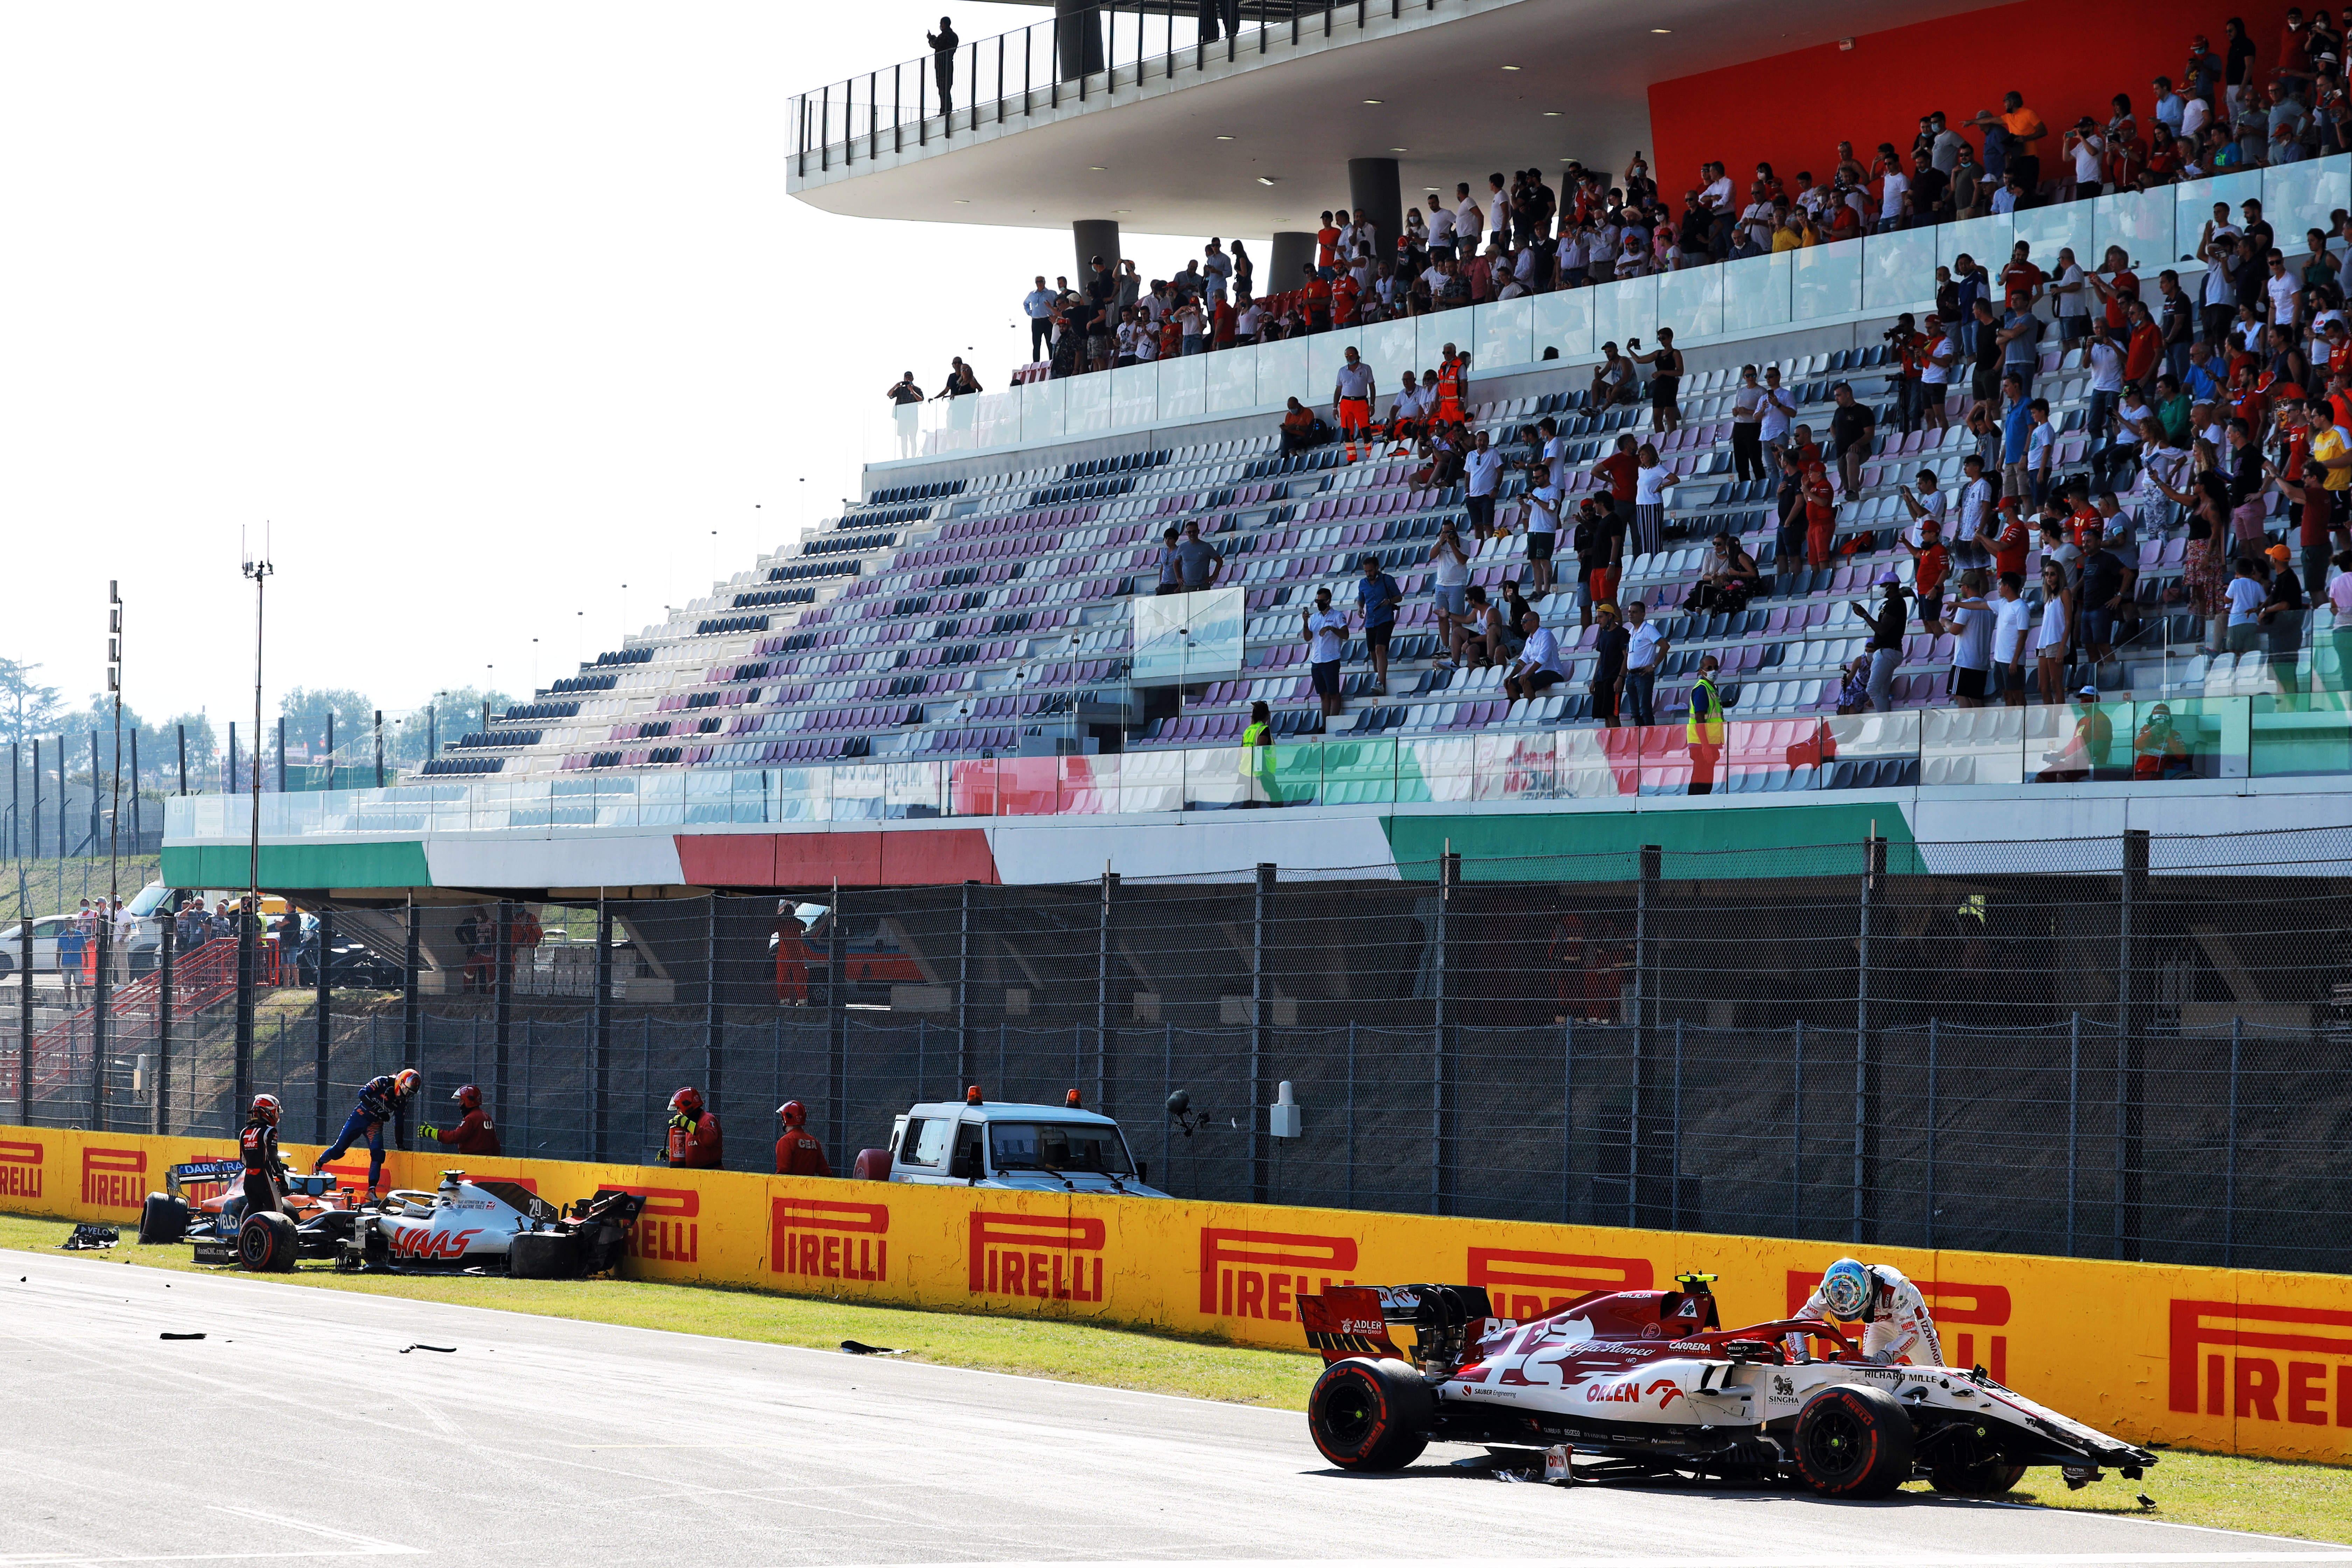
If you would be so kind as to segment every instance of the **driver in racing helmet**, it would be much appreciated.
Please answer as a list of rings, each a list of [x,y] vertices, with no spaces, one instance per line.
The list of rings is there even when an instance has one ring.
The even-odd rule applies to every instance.
[[[442,1128],[428,1123],[419,1128],[420,1135],[467,1156],[498,1156],[501,1148],[492,1120],[482,1108],[482,1095],[478,1086],[467,1083],[450,1096],[462,1110],[461,1121],[454,1127]]]
[[[777,1109],[783,1131],[775,1146],[775,1170],[778,1174],[830,1177],[834,1175],[820,1142],[805,1128],[805,1108],[795,1099],[785,1102]]]
[[[668,1130],[666,1153],[668,1164],[674,1168],[719,1168],[724,1162],[719,1121],[707,1110],[698,1090],[688,1085],[675,1093],[669,1102]]]
[[[1946,1365],[1937,1332],[1922,1292],[1899,1271],[1888,1265],[1865,1265],[1848,1258],[1834,1262],[1796,1316],[1804,1319],[1834,1319],[1864,1324],[1861,1348],[1869,1363],[1883,1365],[1900,1362],[1926,1365]],[[1791,1331],[1785,1341],[1792,1360],[1811,1358],[1806,1334]]]
[[[400,1107],[416,1092],[422,1079],[414,1068],[403,1068],[394,1074],[374,1077],[362,1088],[355,1105],[333,1143],[320,1153],[312,1169],[314,1173],[345,1153],[353,1143],[364,1141],[371,1155],[366,1197],[377,1197],[384,1158],[383,1129]]]
[[[287,1173],[278,1147],[278,1131],[282,1113],[281,1102],[273,1094],[260,1093],[252,1100],[247,1121],[240,1134],[245,1213],[287,1212],[278,1184]]]

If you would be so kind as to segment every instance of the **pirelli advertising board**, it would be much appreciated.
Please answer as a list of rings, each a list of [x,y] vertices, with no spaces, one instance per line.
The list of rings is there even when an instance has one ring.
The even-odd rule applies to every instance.
[[[468,1174],[510,1178],[559,1204],[612,1186],[647,1197],[625,1270],[636,1278],[747,1287],[845,1300],[1159,1326],[1281,1349],[1304,1349],[1295,1301],[1340,1283],[1459,1282],[1485,1286],[1499,1312],[1529,1319],[1591,1289],[1653,1288],[1690,1268],[1716,1273],[1725,1321],[1773,1320],[1795,1310],[1843,1247],[1834,1244],[1274,1206],[1034,1194],[553,1162],[469,1161]],[[2258,1456],[2352,1464],[2352,1287],[2334,1277],[1949,1251],[1874,1247],[1864,1256],[1901,1268],[1927,1294],[1952,1363],[1984,1365],[1997,1379],[2129,1439]],[[131,1225],[168,1165],[232,1153],[227,1142],[0,1127],[0,1209]],[[450,1160],[398,1152],[387,1161],[391,1186],[430,1189]],[[364,1161],[331,1169],[363,1184]],[[288,1143],[286,1156],[299,1166],[310,1151]]]

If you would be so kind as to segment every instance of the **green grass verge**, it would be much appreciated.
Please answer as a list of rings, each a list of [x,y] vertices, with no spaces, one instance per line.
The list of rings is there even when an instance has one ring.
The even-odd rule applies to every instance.
[[[831,1351],[846,1339],[904,1351],[908,1361],[1301,1411],[1319,1364],[1311,1354],[1027,1317],[979,1315],[859,1305],[740,1290],[629,1281],[504,1281],[426,1276],[341,1276],[315,1266],[274,1279],[296,1285]],[[2054,1470],[2034,1469],[2009,1500],[2067,1510],[2130,1515],[2147,1513],[2135,1498],[2143,1489],[2158,1500],[2151,1517],[2174,1522],[2352,1543],[2352,1469],[2168,1450],[2142,1483],[2115,1478],[2070,1492]],[[234,1270],[198,1269],[186,1246],[142,1247],[127,1238],[115,1249],[78,1258],[90,1267],[136,1266],[234,1276]],[[0,1215],[0,1248],[52,1252],[70,1228],[67,1222]]]

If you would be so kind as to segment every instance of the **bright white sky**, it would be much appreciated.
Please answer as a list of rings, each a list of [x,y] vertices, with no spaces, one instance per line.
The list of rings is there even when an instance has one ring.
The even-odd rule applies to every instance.
[[[940,0],[719,0],[680,8],[590,0],[202,5],[126,0],[104,5],[16,4],[0,13],[0,655],[37,662],[75,707],[103,684],[106,583],[119,577],[129,611],[125,700],[152,721],[205,707],[219,721],[251,712],[251,589],[239,574],[240,531],[273,539],[266,712],[288,686],[357,688],[392,713],[466,684],[543,685],[828,515],[855,489],[866,418],[903,367],[936,391],[950,353],[967,353],[992,390],[1027,353],[1017,305],[1034,273],[1071,271],[1068,234],[839,219],[784,195],[790,94],[920,53]],[[948,5],[967,40],[1040,19],[1036,7]],[[1188,237],[1129,243],[1149,276],[1199,245]]]

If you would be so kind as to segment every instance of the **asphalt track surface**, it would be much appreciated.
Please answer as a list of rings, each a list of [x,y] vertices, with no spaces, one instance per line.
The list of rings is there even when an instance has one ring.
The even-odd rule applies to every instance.
[[[1395,1478],[1348,1478],[1327,1469],[1294,1414],[842,1355],[20,1252],[0,1253],[0,1568],[101,1563],[319,1563],[398,1556],[497,1568],[793,1564],[1452,1563],[1753,1565],[2335,1562],[2352,1565],[2352,1551],[2229,1532],[1920,1497],[1880,1504],[1828,1504],[1797,1494],[1512,1486],[1448,1463],[1471,1450],[1442,1448]]]

